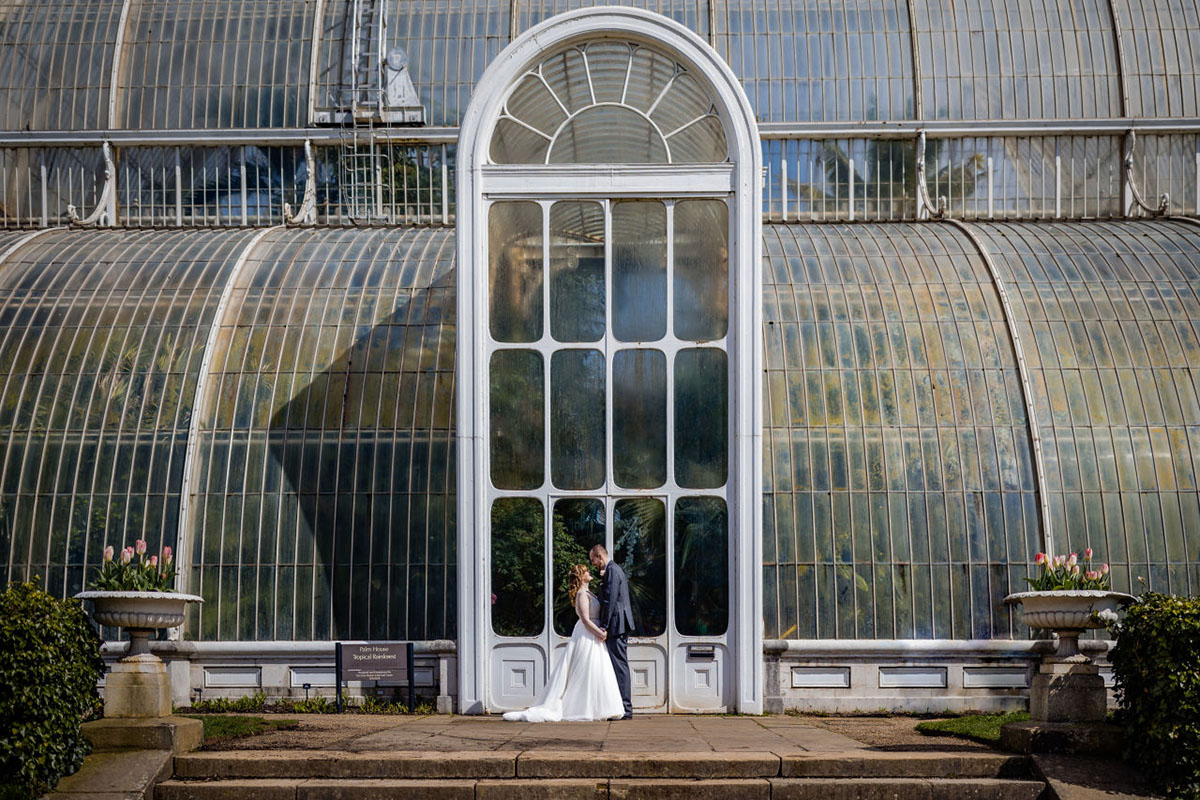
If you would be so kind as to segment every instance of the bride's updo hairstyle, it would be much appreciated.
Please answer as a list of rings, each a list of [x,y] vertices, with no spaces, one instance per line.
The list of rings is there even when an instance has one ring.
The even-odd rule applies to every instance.
[[[588,566],[581,564],[576,564],[571,567],[568,577],[568,594],[570,602],[573,606],[578,593],[584,584],[583,576],[588,573]]]

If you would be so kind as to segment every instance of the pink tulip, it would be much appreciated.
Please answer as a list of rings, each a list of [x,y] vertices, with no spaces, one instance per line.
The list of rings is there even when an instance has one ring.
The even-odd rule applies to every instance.
[[[1093,558],[1093,549],[1089,547],[1084,550],[1084,560],[1089,561]]]
[[[1068,560],[1067,565],[1072,567],[1076,566],[1078,562],[1078,557],[1076,553],[1072,553]]]
[[[157,555],[152,555],[149,560],[149,564],[152,568],[157,567],[158,561]]]
[[[112,562],[114,555],[114,547],[110,545],[104,548],[103,555],[103,559],[105,563]]]
[[[1107,575],[1110,570],[1108,563],[1104,563],[1101,565],[1100,572],[1101,576]]]
[[[163,549],[163,558],[164,564],[171,562],[173,553],[171,546],[165,546]]]
[[[121,557],[122,563],[127,564],[132,560],[133,554],[133,548],[127,547],[122,550]]]
[[[147,542],[141,539],[135,540],[135,550],[136,554],[141,555],[145,555],[147,548]]]
[[[1061,567],[1065,561],[1065,557],[1062,555],[1056,555],[1053,560],[1053,564],[1055,568]]]
[[[1045,564],[1047,560],[1047,555],[1043,552],[1038,552],[1035,556],[1035,565],[1041,565]]]
[[[1072,575],[1078,575],[1080,572],[1080,568],[1078,564],[1072,564],[1070,570]]]

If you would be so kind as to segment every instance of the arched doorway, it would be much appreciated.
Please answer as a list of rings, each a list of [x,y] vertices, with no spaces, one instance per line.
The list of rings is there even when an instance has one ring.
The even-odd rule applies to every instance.
[[[602,8],[569,13],[543,23],[513,42],[484,73],[464,120],[459,149],[458,399],[459,695],[463,713],[500,711],[533,703],[574,620],[563,596],[565,571],[595,543],[605,543],[630,577],[638,630],[629,647],[636,710],[760,712],[762,707],[760,371],[760,159],[754,119],[739,83],[716,53],[687,29],[661,16],[633,9]]]

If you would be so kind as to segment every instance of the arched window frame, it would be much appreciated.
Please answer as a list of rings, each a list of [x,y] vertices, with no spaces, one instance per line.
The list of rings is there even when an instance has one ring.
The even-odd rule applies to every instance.
[[[554,197],[568,177],[575,192],[613,198],[660,195],[669,180],[673,196],[728,194],[731,217],[730,357],[733,361],[733,443],[730,461],[729,522],[733,540],[730,603],[733,657],[737,678],[732,698],[737,712],[755,714],[763,712],[762,547],[762,461],[761,226],[762,162],[758,129],[752,107],[732,70],[706,42],[685,27],[665,17],[638,9],[609,7],[568,12],[532,28],[513,41],[484,72],[464,116],[459,136],[457,242],[457,436],[458,690],[460,713],[483,713],[487,694],[488,606],[480,586],[488,586],[490,563],[481,532],[488,531],[486,421],[487,364],[484,359],[487,311],[487,196],[510,199]],[[707,85],[725,129],[730,163],[689,165],[651,164],[534,164],[498,165],[489,163],[490,143],[510,88],[547,55],[578,42],[609,37],[644,43],[675,57]],[[680,176],[686,176],[687,185],[678,192]]]

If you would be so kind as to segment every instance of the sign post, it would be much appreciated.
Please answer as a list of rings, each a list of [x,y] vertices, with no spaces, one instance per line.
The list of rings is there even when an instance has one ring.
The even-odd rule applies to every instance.
[[[372,681],[403,682],[407,684],[408,708],[411,714],[415,706],[415,690],[413,677],[414,647],[413,642],[345,643],[338,642],[335,647],[335,664],[337,688],[337,709],[339,713],[343,710],[342,691],[344,682],[355,681]]]

